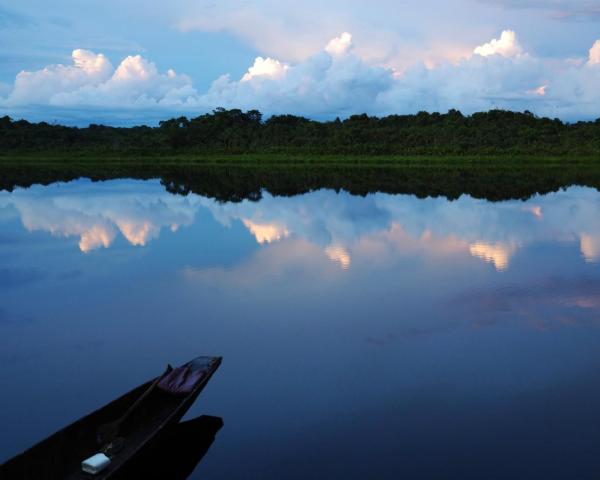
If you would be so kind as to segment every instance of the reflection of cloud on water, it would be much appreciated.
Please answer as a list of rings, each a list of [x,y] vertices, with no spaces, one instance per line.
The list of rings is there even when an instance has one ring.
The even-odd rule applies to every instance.
[[[528,205],[523,207],[523,211],[529,212],[539,219],[543,219],[543,215],[542,208],[540,205]]]
[[[514,201],[493,203],[464,196],[452,203],[443,198],[420,199],[407,195],[370,194],[364,197],[324,189],[293,197],[275,197],[265,192],[260,202],[222,203],[192,194],[184,196],[170,194],[156,181],[128,181],[99,182],[81,181],[0,192],[0,207],[15,208],[28,231],[44,231],[56,236],[78,238],[80,251],[87,252],[112,245],[119,235],[132,245],[142,246],[159,237],[161,230],[167,228],[174,231],[193,222],[198,209],[207,209],[224,228],[237,223],[243,225],[256,242],[267,248],[299,238],[315,246],[318,258],[326,258],[343,269],[354,268],[366,259],[370,264],[391,262],[391,256],[416,254],[439,260],[443,258],[475,258],[491,264],[499,271],[507,270],[517,251],[537,242],[576,242],[584,259],[589,262],[600,261],[600,200],[596,190],[577,187],[532,199],[528,202]]]
[[[89,230],[85,230],[75,233],[80,235],[79,247],[82,252],[86,253],[102,246],[107,249],[114,239],[115,233],[98,225],[93,225]],[[27,230],[31,231],[42,228],[40,227],[29,226]],[[63,232],[63,236],[69,236],[68,233]],[[55,231],[49,230],[53,233],[57,233]]]
[[[284,227],[274,223],[268,224],[264,224],[256,223],[248,219],[241,219],[244,225],[252,234],[259,244],[270,243],[280,240],[289,236],[290,232]]]
[[[131,245],[138,246],[145,246],[148,240],[158,237],[162,225],[160,226],[152,224],[150,220],[133,220],[129,219],[127,220],[117,220],[116,223],[124,237],[128,240]],[[173,231],[173,225],[169,226]]]
[[[445,237],[438,237],[429,230],[424,231],[420,236],[415,236],[404,229],[402,225],[394,222],[388,229],[363,236],[352,245],[352,252],[358,258],[367,260],[370,265],[384,264],[389,265],[392,260],[399,257],[425,256],[432,259],[439,260],[443,258],[451,258],[468,252],[469,244],[453,235],[449,235]]]
[[[583,256],[589,263],[600,260],[600,223],[596,226],[600,211],[600,200],[596,189],[573,187],[566,190],[534,198],[529,201],[508,201],[495,203],[464,196],[456,201],[450,202],[443,198],[420,199],[406,195],[371,194],[364,197],[354,197],[343,192],[319,191],[296,197],[274,197],[265,192],[262,201],[220,205],[206,201],[202,201],[224,225],[240,219],[256,238],[264,243],[270,239],[280,240],[292,235],[300,236],[322,247],[328,255],[332,252],[336,255],[341,245],[344,250],[344,258],[354,257],[359,246],[366,247],[370,238],[377,237],[381,243],[381,235],[400,229],[423,247],[423,254],[439,256],[444,252],[448,255],[469,255],[492,264],[499,271],[507,270],[514,255],[520,249],[537,242],[580,242]],[[257,236],[254,224],[270,226],[268,234]],[[404,238],[404,244],[413,243]]]
[[[327,256],[331,261],[340,265],[343,270],[347,270],[350,266],[351,262],[350,254],[348,252],[343,246],[338,244],[339,245],[331,245],[326,248],[325,252]]]
[[[567,303],[580,308],[587,309],[598,309],[600,306],[600,293],[595,295],[580,295],[572,298],[571,301],[573,303]]]
[[[488,263],[493,263],[498,271],[505,271],[508,267],[510,256],[517,250],[518,246],[515,244],[491,244],[483,242],[476,242],[471,244],[469,248],[471,255],[482,259]]]
[[[453,308],[465,310],[479,319],[486,319],[502,317],[509,319],[521,318],[526,320],[533,326],[538,329],[544,330],[556,325],[573,325],[579,323],[584,323],[600,325],[600,320],[598,316],[600,312],[600,280],[592,277],[582,277],[573,279],[554,278],[524,285],[513,284],[482,289],[475,289],[457,296],[450,302]]]
[[[189,267],[184,269],[183,274],[185,278],[204,284],[214,286],[236,287],[242,290],[253,289],[258,292],[263,291],[264,285],[268,283],[279,289],[290,289],[297,293],[296,288],[299,284],[304,284],[308,288],[321,289],[321,281],[339,275],[339,268],[331,262],[322,261],[326,256],[319,247],[303,239],[297,238],[291,238],[286,242],[277,242],[264,249],[259,249],[256,253],[233,268],[220,267],[200,268]]]
[[[581,253],[587,263],[597,263],[600,259],[600,234],[594,236],[587,234],[581,234],[580,241],[580,247]]]
[[[349,269],[351,262],[351,253],[349,245],[354,244],[367,234],[385,230],[390,224],[389,212],[377,206],[374,196],[356,197],[344,192],[338,193],[332,191],[320,190],[305,195],[293,197],[275,197],[265,192],[260,202],[243,201],[238,203],[219,204],[209,199],[201,199],[203,206],[210,210],[216,220],[226,227],[239,220],[260,244],[269,244],[296,236],[320,247],[319,257],[324,255],[344,270]]]
[[[66,184],[55,184],[48,186],[34,186],[26,190],[18,189],[10,193],[0,192],[0,206],[12,206],[19,212],[22,224],[29,231],[44,231],[59,237],[79,237],[79,247],[82,252],[88,252],[102,247],[107,248],[112,244],[119,233],[133,246],[144,246],[151,240],[157,238],[162,228],[169,228],[174,232],[182,225],[190,225],[193,221],[197,207],[197,197],[193,196],[188,197],[176,196],[167,193],[158,182],[126,181],[113,181],[93,183],[88,181],[79,181]]]
[[[265,192],[261,201],[221,204],[205,198],[199,200],[223,226],[240,222],[263,248],[233,268],[187,269],[186,276],[204,284],[257,289],[266,282],[280,289],[279,284],[290,284],[310,289],[314,286],[307,278],[319,279],[315,284],[333,283],[343,285],[376,271],[379,285],[405,292],[420,288],[424,279],[439,279],[438,288],[454,296],[461,283],[448,282],[449,275],[465,276],[465,270],[480,261],[499,271],[509,271],[518,251],[525,262],[528,254],[540,255],[538,244],[566,244],[578,249],[582,232],[600,232],[600,224],[595,228],[600,206],[600,197],[595,189],[571,188],[556,193],[534,198],[531,202],[513,201],[493,203],[464,196],[452,203],[442,198],[418,199],[412,196],[377,194],[357,198],[343,192],[319,191],[296,197],[274,197]],[[468,298],[456,309],[471,308],[472,324],[480,327],[497,324],[497,316],[522,316],[538,329],[552,321],[561,323],[588,321],[597,299],[596,293],[555,288],[555,295],[535,297],[526,289],[508,287],[494,292],[475,292],[475,298]],[[587,258],[597,258],[592,247],[586,249]],[[541,319],[536,316],[547,310],[548,314]],[[587,246],[595,244],[587,239]],[[329,269],[323,259],[328,259]]]

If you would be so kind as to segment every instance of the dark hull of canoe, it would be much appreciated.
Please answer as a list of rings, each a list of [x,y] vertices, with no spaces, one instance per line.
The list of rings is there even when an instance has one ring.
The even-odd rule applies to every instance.
[[[114,479],[122,468],[156,437],[162,432],[179,421],[197,398],[221,363],[221,357],[199,357],[191,362],[205,363],[205,375],[192,391],[184,396],[171,395],[156,389],[145,399],[123,425],[120,434],[125,440],[124,446],[111,460],[110,466],[99,474],[92,476],[81,471],[81,461],[99,452],[101,447],[97,443],[97,432],[99,426],[113,421],[121,416],[148,388],[154,380],[150,380],[101,408],[73,423],[0,466],[0,479],[74,479]]]
[[[129,461],[115,475],[113,480],[152,479],[185,480],[192,474],[213,443],[216,435],[223,425],[223,421],[220,417],[206,416],[202,416],[173,425],[156,437],[138,454]]]

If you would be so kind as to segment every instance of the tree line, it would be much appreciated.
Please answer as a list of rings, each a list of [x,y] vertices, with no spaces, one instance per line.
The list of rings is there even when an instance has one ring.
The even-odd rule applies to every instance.
[[[115,127],[93,124],[85,128],[54,125],[45,122],[31,123],[25,120],[14,120],[7,116],[0,117],[0,151],[4,153],[24,152],[59,152],[137,154],[219,153],[232,154],[255,153],[340,154],[378,155],[383,154],[416,155],[523,154],[568,155],[600,155],[600,120],[567,123],[560,120],[536,116],[530,112],[495,110],[466,115],[457,110],[451,110],[444,114],[423,112],[412,115],[391,115],[384,117],[354,115],[344,120],[318,121],[294,115],[275,115],[265,119],[258,110],[218,109],[194,118],[180,117],[162,121],[156,126]]]

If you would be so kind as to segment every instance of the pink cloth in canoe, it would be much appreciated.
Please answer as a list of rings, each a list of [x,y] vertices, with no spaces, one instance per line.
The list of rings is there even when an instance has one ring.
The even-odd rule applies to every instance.
[[[161,379],[158,384],[158,388],[166,392],[174,394],[186,394],[190,393],[204,376],[205,372],[201,370],[193,369],[188,365],[185,365],[172,370]]]

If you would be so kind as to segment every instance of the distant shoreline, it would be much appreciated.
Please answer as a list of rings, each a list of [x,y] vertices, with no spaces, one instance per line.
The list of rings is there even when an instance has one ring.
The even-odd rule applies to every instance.
[[[454,109],[443,114],[422,112],[414,115],[390,115],[386,117],[372,117],[365,115],[354,115],[344,120],[318,121],[292,115],[276,115],[264,120],[262,114],[254,109],[249,111],[217,109],[211,113],[192,118],[180,117],[162,121],[158,127],[141,126],[124,128],[97,125],[81,128],[14,120],[6,116],[0,118],[0,153],[21,155],[29,154],[74,157],[96,156],[135,157],[147,156],[158,157],[163,161],[172,157],[216,158],[233,156],[258,161],[264,157],[294,157],[298,162],[313,157],[333,159],[341,156],[362,159],[393,157],[411,158],[416,156],[435,157],[487,157],[508,156],[579,157],[600,156],[600,120],[568,124],[556,119],[537,117],[530,112],[517,112],[498,110],[477,113],[467,116]]]

